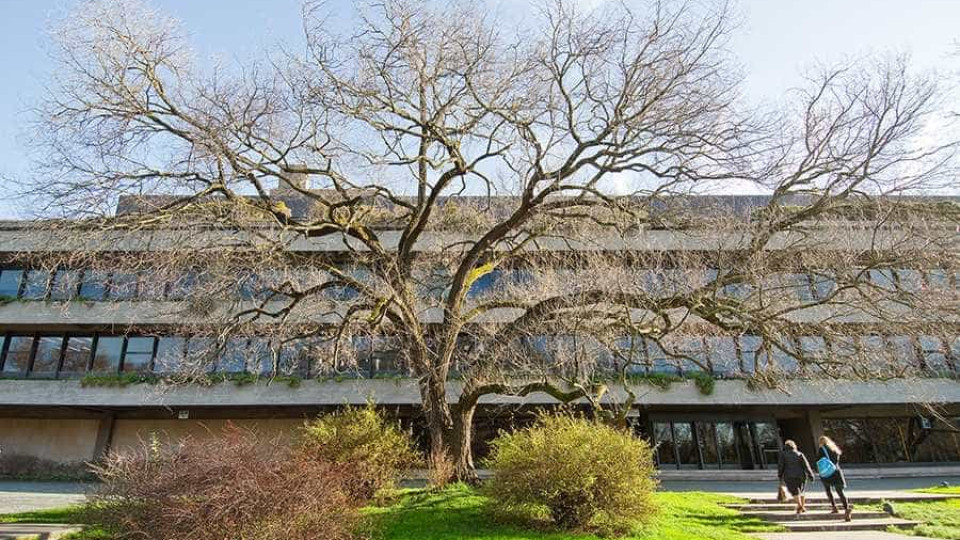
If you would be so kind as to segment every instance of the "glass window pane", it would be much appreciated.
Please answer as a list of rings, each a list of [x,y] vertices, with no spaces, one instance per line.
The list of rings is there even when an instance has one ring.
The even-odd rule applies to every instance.
[[[17,373],[25,373],[27,369],[34,339],[32,336],[13,336],[9,338],[8,349],[4,359],[3,368],[3,372],[8,374]]]
[[[703,366],[707,366],[706,354],[703,339],[699,337],[694,337],[690,336],[681,338],[678,343],[677,351],[682,357],[682,370],[687,373],[705,371]]]
[[[0,274],[0,299],[8,300],[12,300],[18,297],[19,290],[22,277],[23,271],[18,269],[4,269]]]
[[[754,335],[739,336],[738,340],[741,356],[741,364],[743,372],[749,374],[753,374],[759,369],[763,369],[766,363],[766,354],[763,349],[763,343],[762,338]]]
[[[669,464],[676,465],[676,459],[670,422],[656,422],[654,425],[654,435],[658,460],[661,466]]]
[[[734,375],[740,372],[739,363],[736,352],[736,346],[733,337],[729,336],[718,336],[716,337],[707,337],[706,341],[710,354],[710,361],[711,367],[714,373],[720,375]]]
[[[213,371],[216,367],[216,358],[217,348],[215,339],[208,337],[192,337],[188,340],[186,361],[187,369],[193,372],[202,373],[208,373]]]
[[[920,271],[913,269],[898,269],[896,272],[901,290],[909,292],[919,292],[922,288],[922,275]]]
[[[692,424],[688,422],[674,422],[674,432],[675,442],[679,456],[680,464],[681,468],[699,468],[700,462],[697,446],[694,441]]]
[[[62,336],[44,337],[39,338],[36,350],[34,362],[32,368],[31,373],[37,375],[54,375],[57,371],[63,340]]]
[[[771,342],[770,347],[771,362],[774,368],[784,373],[796,373],[799,369],[799,365],[796,358],[798,352],[792,339],[784,336],[778,339],[777,342]]]
[[[150,368],[150,362],[153,356],[155,337],[131,337],[127,339],[126,351],[124,355],[123,368],[125,372],[134,372],[148,371]]]
[[[912,337],[908,336],[892,336],[887,337],[892,349],[892,353],[896,361],[902,364],[913,366],[919,365],[916,348]]]
[[[166,286],[166,282],[163,275],[153,272],[144,272],[140,277],[140,287],[139,298],[147,300],[163,300]]]
[[[109,297],[112,300],[130,300],[136,298],[137,294],[137,287],[138,277],[136,273],[124,272],[114,272],[111,279]]]
[[[105,299],[108,279],[108,273],[103,271],[97,271],[89,270],[83,272],[79,296],[81,299],[91,301],[101,301]]]
[[[925,274],[927,284],[930,288],[937,289],[946,289],[950,287],[950,274],[944,269],[930,269]]]
[[[46,298],[50,277],[50,273],[44,270],[30,270],[25,273],[23,288],[21,292],[21,298],[28,300],[42,300]]]
[[[61,376],[66,375],[76,375],[83,374],[86,370],[91,356],[93,337],[72,336],[68,338],[67,346],[64,355],[62,367],[60,372]]]
[[[251,373],[256,373],[264,375],[269,375],[273,373],[273,352],[269,338],[251,338],[249,345],[249,356],[247,369]]]
[[[100,373],[111,372],[116,372],[119,366],[123,343],[123,337],[99,337],[97,340],[92,371]]]
[[[880,288],[888,290],[893,290],[895,286],[893,269],[872,269],[868,271],[868,276],[870,283]]]
[[[54,276],[50,299],[57,301],[64,301],[71,300],[76,297],[80,281],[79,272],[71,270],[57,270]]]
[[[471,285],[467,295],[470,298],[477,298],[494,292],[502,276],[502,271],[498,269],[494,269],[476,279]]]
[[[229,338],[225,344],[219,358],[218,365],[218,371],[226,373],[240,373],[246,371],[246,362],[248,353],[247,348],[247,338]]]
[[[284,375],[294,375],[307,376],[309,355],[308,356],[309,348],[307,340],[301,339],[297,339],[284,344],[281,349],[279,359],[279,374]]]
[[[834,292],[836,285],[834,280],[831,276],[821,273],[815,273],[810,275],[810,279],[812,291],[816,300],[820,301],[825,299]]]
[[[660,344],[653,340],[647,340],[648,355],[651,363],[651,372],[656,373],[675,374],[679,374],[679,367],[675,359],[669,356],[660,345]]]
[[[940,338],[931,336],[920,336],[918,339],[923,355],[924,364],[926,369],[939,373],[946,372],[950,370],[942,340]]]
[[[172,373],[176,372],[182,368],[186,352],[187,344],[187,339],[183,337],[162,337],[158,339],[156,358],[154,364],[154,371],[160,373]]]

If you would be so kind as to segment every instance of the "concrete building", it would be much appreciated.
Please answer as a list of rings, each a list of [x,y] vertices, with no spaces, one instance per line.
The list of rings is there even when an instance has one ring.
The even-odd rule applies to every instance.
[[[129,447],[154,435],[171,440],[216,431],[227,421],[289,436],[303,419],[348,404],[364,404],[369,398],[420,432],[418,389],[388,346],[365,341],[352,377],[321,372],[304,349],[276,349],[267,338],[231,338],[218,352],[217,371],[260,375],[258,380],[227,381],[207,386],[158,384],[150,377],[170,373],[189,359],[192,351],[210,346],[211,337],[186,334],[177,308],[191,277],[155,279],[143,271],[37,267],[24,254],[75,250],[77,246],[21,222],[0,224],[0,431],[2,455],[25,455],[63,463],[95,460],[109,450]],[[641,343],[640,375],[669,374],[679,379],[665,388],[638,382],[638,401],[629,415],[637,431],[656,442],[659,465],[665,469],[763,469],[772,466],[783,439],[792,438],[809,450],[820,433],[829,432],[844,448],[847,465],[891,466],[960,462],[960,434],[953,419],[960,418],[960,331],[923,336],[893,329],[883,331],[858,329],[855,321],[839,321],[851,327],[845,340],[812,335],[798,337],[794,346],[840,358],[849,347],[895,357],[905,365],[915,365],[923,375],[885,381],[811,380],[786,357],[779,367],[795,373],[776,388],[759,387],[749,380],[777,355],[755,336],[689,336],[683,344],[692,357],[703,359],[699,366],[662,354],[653,343]],[[668,230],[645,230],[631,237],[601,240],[602,249],[617,252],[732,249],[737,240]],[[478,452],[497,427],[526,418],[530,411],[556,402],[537,393],[523,398],[486,397],[478,416]],[[960,273],[928,267],[872,269],[866,279],[918,290],[941,289],[955,295],[960,285]],[[157,233],[139,243],[126,238],[109,245],[114,254],[159,252],[180,242],[204,243],[209,238]],[[328,238],[294,242],[290,249],[304,253],[338,253],[348,251],[343,240]],[[729,200],[731,211],[745,213],[767,201],[762,197],[734,197]],[[817,296],[827,284],[799,278],[795,294]],[[578,249],[567,242],[544,240],[534,248],[542,251]],[[687,376],[705,371],[715,383],[708,393]],[[417,248],[428,251],[444,244],[433,232]],[[864,230],[861,238],[844,238],[843,242],[876,242],[875,231]],[[381,234],[388,246],[398,235],[387,230]],[[282,364],[284,377],[271,379],[272,371]],[[476,287],[492,287],[496,274]],[[237,295],[249,295],[239,283]],[[427,322],[439,313],[426,311]],[[543,344],[544,353],[556,345]]]

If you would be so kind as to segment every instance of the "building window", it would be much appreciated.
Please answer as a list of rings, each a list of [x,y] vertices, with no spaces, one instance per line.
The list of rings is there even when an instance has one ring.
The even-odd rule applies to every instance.
[[[763,341],[759,336],[751,335],[743,335],[738,338],[738,344],[740,352],[742,373],[753,374],[766,368],[766,351],[764,350]]]
[[[739,373],[740,369],[739,362],[737,356],[736,345],[732,336],[715,336],[706,338],[706,344],[709,351],[709,359],[712,372],[718,375],[725,376],[731,376]]]
[[[8,374],[25,374],[28,368],[30,357],[33,347],[34,337],[30,336],[10,336],[8,340],[7,348],[5,356],[3,360],[3,373]]]
[[[77,271],[65,270],[57,270],[54,275],[50,298],[55,301],[68,301],[74,299],[77,295],[80,282],[79,274]]]
[[[91,358],[93,338],[89,336],[69,336],[66,348],[64,352],[62,366],[60,372],[62,376],[81,375],[86,371]]]
[[[124,339],[121,337],[97,337],[92,369],[93,372],[104,373],[117,372],[119,368]]]
[[[114,272],[111,277],[109,291],[109,296],[110,300],[122,301],[131,300],[137,297],[138,291],[138,277],[136,273],[126,272]]]
[[[12,300],[18,298],[23,271],[18,269],[5,269],[0,272],[0,299],[7,300]]]
[[[647,339],[647,349],[650,360],[651,368],[651,373],[679,374],[679,368],[674,358],[670,357],[661,345],[656,341],[652,339]]]
[[[31,375],[44,376],[53,376],[56,374],[62,350],[63,340],[63,336],[57,336],[53,337],[42,337],[38,338],[34,359],[31,370]]]
[[[108,277],[108,272],[93,270],[88,270],[83,272],[80,288],[79,296],[82,300],[91,301],[103,301],[106,296]]]
[[[31,270],[26,272],[24,279],[23,287],[21,293],[21,298],[28,300],[44,300],[47,296],[48,288],[50,280],[50,273],[44,270]]]
[[[123,361],[123,371],[128,372],[144,372],[150,370],[150,364],[154,354],[155,337],[129,337],[127,340]]]
[[[946,373],[952,371],[951,367],[947,360],[943,342],[940,338],[932,336],[920,336],[918,339],[922,355],[924,367],[925,369],[935,373]]]
[[[157,342],[157,352],[153,370],[159,373],[172,373],[182,369],[184,365],[184,361],[187,347],[187,339],[183,337],[160,337]]]

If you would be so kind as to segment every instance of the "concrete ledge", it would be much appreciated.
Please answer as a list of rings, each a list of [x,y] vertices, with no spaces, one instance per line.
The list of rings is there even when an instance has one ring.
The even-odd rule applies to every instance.
[[[122,387],[83,387],[78,380],[9,380],[0,380],[0,406],[171,407],[296,406],[363,404],[372,399],[383,405],[416,405],[420,403],[417,382],[412,379],[386,380],[304,381],[296,388],[283,383],[258,383],[239,386],[228,382],[211,386],[187,385],[180,386],[139,384]],[[784,390],[752,390],[741,380],[717,381],[713,394],[703,395],[692,382],[675,383],[667,390],[646,386],[635,386],[640,406],[730,407],[896,405],[911,403],[960,403],[960,382],[944,379],[912,379],[884,382],[818,381],[797,381],[786,384]],[[554,399],[545,394],[535,394],[525,397],[487,396],[480,401],[484,404],[525,405],[557,404]],[[449,399],[454,401],[461,391],[458,383],[448,385]],[[623,391],[613,390],[607,398],[610,402],[624,399]]]

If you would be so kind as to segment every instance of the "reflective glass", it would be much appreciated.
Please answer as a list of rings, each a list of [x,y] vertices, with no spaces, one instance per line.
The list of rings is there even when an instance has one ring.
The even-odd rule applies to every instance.
[[[93,337],[87,336],[70,336],[67,342],[67,346],[64,352],[63,362],[61,370],[61,375],[79,375],[85,373],[91,357]]]
[[[654,435],[658,460],[661,466],[671,464],[676,466],[676,458],[670,422],[654,422]]]
[[[42,300],[46,298],[50,279],[50,273],[45,270],[30,270],[25,273],[23,286],[20,297],[27,300]]]
[[[63,336],[57,336],[53,337],[39,337],[31,373],[36,375],[47,376],[55,374],[59,363],[63,340]]]
[[[80,282],[80,277],[79,272],[71,270],[58,270],[54,275],[50,298],[56,301],[66,301],[74,299],[77,295]]]
[[[182,368],[186,351],[187,338],[181,337],[170,336],[159,338],[157,344],[157,351],[153,370],[158,373],[174,373]]]
[[[119,367],[123,344],[123,337],[98,337],[96,342],[92,372],[116,372]]]
[[[88,270],[83,272],[79,295],[81,299],[89,301],[101,301],[105,299],[109,274],[107,272],[94,270]]]
[[[25,373],[29,364],[30,355],[32,351],[34,338],[31,336],[10,336],[9,342],[3,365],[3,372],[8,374],[17,373]]]
[[[124,354],[123,371],[128,372],[138,372],[149,371],[151,359],[153,358],[155,337],[129,337],[127,341],[126,349]]]
[[[18,297],[23,271],[18,269],[5,269],[0,272],[0,299],[12,300]]]
[[[137,297],[138,281],[138,277],[136,273],[126,272],[114,272],[111,277],[110,283],[109,298],[112,300],[131,300]]]

